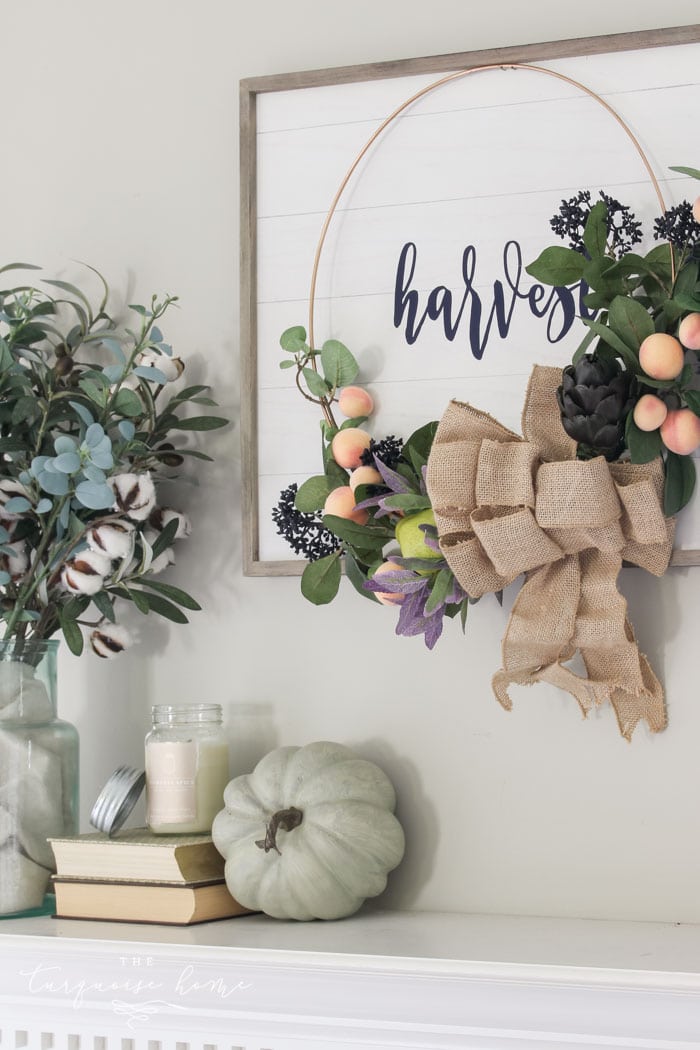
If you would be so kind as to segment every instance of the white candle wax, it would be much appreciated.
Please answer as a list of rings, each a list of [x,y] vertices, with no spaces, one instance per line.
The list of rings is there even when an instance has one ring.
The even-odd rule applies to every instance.
[[[219,739],[193,739],[177,741],[147,741],[146,748],[147,822],[152,832],[166,834],[210,832],[213,819],[223,806],[223,791],[229,779],[229,756],[227,743]]]

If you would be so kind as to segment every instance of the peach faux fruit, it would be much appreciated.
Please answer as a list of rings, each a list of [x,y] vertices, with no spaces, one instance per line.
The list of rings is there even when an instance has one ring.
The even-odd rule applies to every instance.
[[[349,481],[349,485],[354,493],[358,485],[374,485],[381,484],[383,480],[381,474],[375,467],[363,465],[352,471]]]
[[[683,346],[695,351],[700,350],[700,313],[690,313],[681,321],[678,332],[678,337]]]
[[[658,429],[666,418],[668,411],[666,404],[658,397],[652,394],[644,394],[637,402],[633,411],[633,418],[635,423],[640,430],[649,432]]]
[[[366,524],[370,513],[365,509],[357,509],[353,492],[349,485],[338,487],[330,492],[324,504],[324,514],[332,515],[354,521],[358,524]]]
[[[680,455],[689,455],[700,445],[700,418],[694,412],[687,408],[670,411],[660,429],[661,438],[668,449]]]
[[[333,438],[331,444],[331,450],[334,460],[342,467],[348,469],[354,469],[360,466],[362,453],[370,447],[371,437],[367,432],[359,428],[349,428],[339,431]]]
[[[341,389],[338,399],[338,406],[341,413],[348,418],[356,418],[362,416],[368,416],[373,412],[374,406],[373,398],[364,388],[357,386],[349,386]]]
[[[372,592],[378,601],[384,605],[395,605],[401,603],[406,597],[405,593],[395,592]],[[388,572],[397,571],[399,567],[395,564],[387,561],[380,564],[371,577],[374,578]]]
[[[700,223],[700,195],[695,201],[692,208],[692,215],[696,222]]]
[[[680,342],[672,336],[664,333],[653,333],[644,339],[640,347],[639,356],[640,365],[646,374],[652,378],[659,380],[670,380],[676,378],[682,370],[684,361],[684,352]]]

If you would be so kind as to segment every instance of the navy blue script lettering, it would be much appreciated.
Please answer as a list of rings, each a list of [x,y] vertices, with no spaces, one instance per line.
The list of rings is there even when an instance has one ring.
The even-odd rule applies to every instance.
[[[427,321],[441,321],[446,340],[454,342],[465,318],[467,326],[467,339],[472,356],[478,360],[482,358],[495,326],[501,340],[507,337],[518,301],[526,304],[533,316],[546,321],[546,338],[551,343],[556,343],[568,333],[578,316],[592,318],[596,314],[586,309],[582,299],[589,289],[583,281],[568,287],[546,288],[537,283],[522,287],[524,269],[520,245],[512,239],[505,244],[503,252],[503,279],[494,280],[491,306],[487,307],[475,288],[477,253],[474,245],[468,245],[463,251],[461,263],[462,292],[459,300],[446,285],[438,285],[429,291],[422,307],[420,293],[412,287],[418,258],[418,250],[414,242],[406,242],[400,253],[395,277],[393,322],[396,328],[403,328],[407,345],[414,345]]]

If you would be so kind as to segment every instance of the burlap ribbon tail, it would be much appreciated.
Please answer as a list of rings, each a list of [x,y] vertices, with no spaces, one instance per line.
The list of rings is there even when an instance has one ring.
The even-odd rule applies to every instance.
[[[522,415],[522,438],[482,411],[453,400],[439,424],[428,464],[427,481],[442,550],[453,573],[467,593],[474,598],[502,589],[525,572],[525,581],[515,601],[502,643],[503,666],[492,679],[493,690],[501,705],[510,710],[509,685],[549,682],[574,695],[584,715],[608,699],[615,710],[621,734],[628,740],[642,718],[655,733],[667,725],[663,690],[647,659],[639,651],[616,580],[624,559],[661,576],[670,560],[675,522],[664,517],[662,506],[663,468],[660,459],[646,465],[606,461],[602,456],[588,461],[576,460],[576,443],[567,436],[561,425],[554,391],[561,381],[561,369],[534,366]],[[585,677],[566,666],[578,651],[585,668]]]

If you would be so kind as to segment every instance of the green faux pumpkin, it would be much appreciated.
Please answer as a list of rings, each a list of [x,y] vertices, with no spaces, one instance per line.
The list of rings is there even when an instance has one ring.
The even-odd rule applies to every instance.
[[[388,872],[397,866],[404,853],[404,833],[394,813],[395,792],[388,778],[375,764],[357,757],[347,746],[329,742],[317,742],[301,747],[282,747],[267,754],[250,774],[234,778],[224,791],[225,808],[215,816],[212,833],[215,845],[226,860],[225,875],[229,891],[244,907],[286,920],[337,919],[353,914],[367,898],[380,894],[386,886]]]

